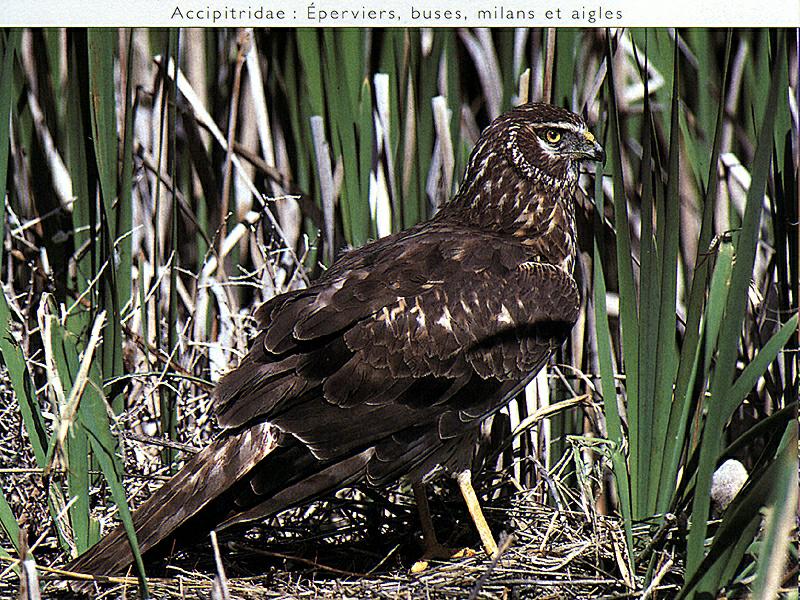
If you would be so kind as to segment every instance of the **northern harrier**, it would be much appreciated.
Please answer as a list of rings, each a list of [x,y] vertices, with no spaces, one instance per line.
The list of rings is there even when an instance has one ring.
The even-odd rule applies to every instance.
[[[496,118],[477,141],[458,192],[430,220],[347,253],[308,288],[279,295],[257,309],[260,331],[243,362],[221,380],[215,392],[215,414],[223,430],[214,442],[192,458],[133,515],[140,548],[145,552],[183,528],[220,528],[264,518],[358,482],[380,487],[405,476],[418,485],[443,468],[456,475],[488,553],[497,549],[471,488],[469,465],[480,424],[523,389],[566,338],[579,312],[579,292],[572,275],[576,254],[574,199],[581,160],[603,160],[605,154],[579,115],[547,104],[527,103]],[[117,573],[133,561],[126,535],[120,527],[68,566],[70,570],[101,574]]]

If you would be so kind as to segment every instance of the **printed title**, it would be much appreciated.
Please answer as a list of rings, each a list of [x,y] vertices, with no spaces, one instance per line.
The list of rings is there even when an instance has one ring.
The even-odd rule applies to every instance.
[[[474,21],[481,24],[511,22],[539,21],[596,24],[623,20],[623,11],[602,5],[592,6],[581,5],[568,8],[563,6],[543,9],[524,9],[508,8],[502,5],[472,9],[468,11],[460,9],[409,6],[402,10],[393,8],[377,9],[362,6],[358,8],[333,8],[312,2],[298,8],[284,9],[255,6],[244,8],[205,6],[201,8],[188,8],[176,4],[171,14],[171,20],[185,21],[187,25],[245,22],[264,22],[268,24],[291,25],[295,22],[324,24],[347,23],[379,24],[389,22],[420,22],[420,24]]]

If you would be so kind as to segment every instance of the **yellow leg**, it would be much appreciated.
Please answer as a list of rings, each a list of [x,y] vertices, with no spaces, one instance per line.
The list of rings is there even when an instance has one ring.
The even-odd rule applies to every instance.
[[[457,478],[458,484],[470,514],[480,536],[482,544],[487,555],[493,557],[497,554],[498,548],[493,535],[484,516],[477,497],[471,482],[471,471],[467,469],[458,474]]]
[[[451,558],[462,558],[474,555],[474,551],[469,549],[455,550],[445,547],[438,541],[433,524],[424,484],[415,482],[412,486],[419,515],[423,538],[424,550],[423,555],[411,568],[411,573],[420,573],[428,568],[430,559],[438,559],[443,560]]]

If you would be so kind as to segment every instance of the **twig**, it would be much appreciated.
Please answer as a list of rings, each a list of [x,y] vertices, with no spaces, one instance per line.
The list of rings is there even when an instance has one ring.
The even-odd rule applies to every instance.
[[[241,83],[241,75],[246,56],[251,47],[250,40],[250,34],[245,28],[239,31],[237,42],[239,47],[235,67],[228,124],[227,142],[220,212],[219,246],[227,233],[226,223],[230,201],[230,191],[232,182],[233,168],[232,160],[234,151],[233,145],[238,118],[238,107]],[[224,269],[220,264],[220,272]]]
[[[490,564],[482,576],[478,580],[473,587],[468,598],[471,600],[475,600],[483,586],[497,566],[502,556],[514,542],[514,536],[503,533],[497,551]]]
[[[553,91],[553,78],[555,58],[556,28],[547,28],[547,41],[545,59],[545,67],[542,98],[543,102],[551,102]]]
[[[179,364],[171,357],[165,353],[162,349],[158,348],[146,341],[143,337],[128,326],[123,324],[122,327],[125,332],[141,350],[148,352],[159,362],[163,364],[168,365],[171,370],[178,373],[187,378],[204,390],[208,392],[214,390],[214,385],[193,375],[192,373]]]
[[[665,561],[658,570],[648,587],[643,592],[640,600],[647,600],[657,588],[663,578],[671,569],[673,565],[673,559],[671,557]]]
[[[211,530],[210,535],[215,562],[216,573],[212,585],[212,597],[215,600],[230,600],[230,594],[227,579],[222,562],[215,530]]]
[[[205,127],[220,146],[227,152],[228,146],[226,138],[219,129],[180,69],[174,69],[175,75],[179,89],[196,114],[198,125]],[[232,164],[238,171],[239,176],[250,190],[256,200],[258,200],[273,229],[284,242],[287,251],[296,265],[299,275],[303,281],[307,282],[307,275],[302,262],[297,256],[294,249],[290,247],[286,241],[288,239],[274,215],[264,201],[262,196],[251,179],[244,174],[238,156],[232,154],[231,159]],[[153,58],[159,65],[163,59],[159,55]]]
[[[201,449],[194,446],[194,445],[176,442],[165,438],[145,435],[129,431],[123,434],[125,440],[131,440],[152,445],[174,449],[193,454],[198,453]]]
[[[253,547],[235,542],[231,542],[230,547],[237,550],[251,552],[255,554],[292,561],[307,565],[317,569],[349,577],[362,578],[367,577],[367,574],[338,569],[307,559],[278,552],[269,551]]]
[[[653,551],[661,542],[669,531],[677,524],[677,517],[671,513],[666,513],[664,516],[664,521],[654,535],[647,545],[636,558],[636,563],[643,563],[647,561]]]
[[[584,394],[582,395],[557,402],[539,409],[519,423],[519,424],[512,433],[510,437],[514,437],[519,435],[525,430],[530,428],[538,422],[552,415],[568,409],[580,404],[588,404],[590,401],[590,394]]]
[[[389,558],[395,554],[400,548],[400,544],[396,544],[378,563],[367,572],[367,575],[370,575],[374,573],[382,566],[387,562]]]
[[[29,552],[28,543],[28,537],[26,528],[22,527],[19,531],[19,542],[21,558],[22,571],[20,575],[20,583],[18,596],[20,600],[40,600],[41,598],[38,576],[36,568],[36,564]]]
[[[121,584],[125,583],[132,584],[137,584],[139,580],[134,577],[122,577],[100,576],[70,571],[62,569],[38,565],[37,569],[45,573],[49,573],[73,580],[88,581],[94,581],[102,583],[110,583]],[[0,561],[14,563],[18,563],[19,559],[0,555]]]
[[[320,115],[313,115],[310,119],[312,138],[318,169],[324,228],[324,254],[325,260],[329,264],[333,261],[334,253],[334,223],[335,189],[333,169],[331,165],[330,148],[325,135],[324,118]]]

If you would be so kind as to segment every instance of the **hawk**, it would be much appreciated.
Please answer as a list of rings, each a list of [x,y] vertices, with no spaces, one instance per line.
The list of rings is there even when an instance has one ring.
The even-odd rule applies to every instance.
[[[567,337],[579,313],[580,296],[573,274],[576,252],[574,202],[581,160],[604,160],[604,151],[580,116],[549,104],[527,103],[497,117],[481,135],[471,155],[459,189],[430,220],[348,252],[308,288],[278,295],[256,310],[260,331],[240,365],[222,378],[215,390],[215,414],[222,431],[210,445],[194,456],[133,515],[140,549],[144,552],[188,528],[223,528],[262,519],[359,482],[381,487],[405,476],[420,490],[420,484],[442,470],[455,474],[488,554],[497,550],[470,483],[471,456],[482,421],[506,405],[536,374]],[[133,561],[128,541],[121,526],[70,564],[69,570],[97,574],[119,573]],[[433,529],[423,513],[423,532]]]

